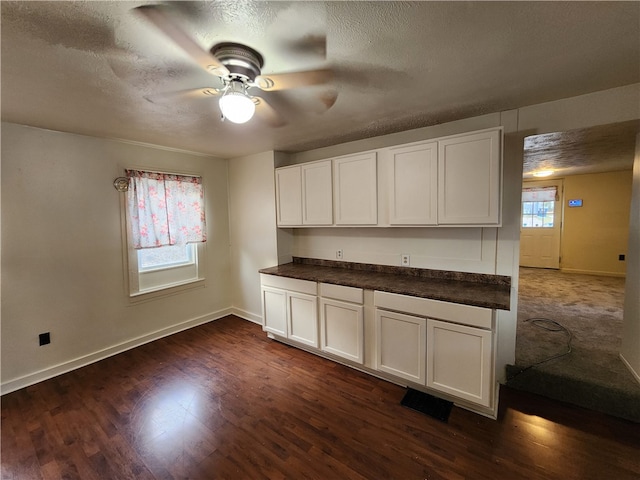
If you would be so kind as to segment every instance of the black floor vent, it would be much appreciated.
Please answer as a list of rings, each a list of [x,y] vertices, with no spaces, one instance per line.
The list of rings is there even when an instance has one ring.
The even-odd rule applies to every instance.
[[[453,404],[453,403],[410,388],[408,388],[406,393],[401,402],[402,405],[435,418],[446,423],[448,420]]]

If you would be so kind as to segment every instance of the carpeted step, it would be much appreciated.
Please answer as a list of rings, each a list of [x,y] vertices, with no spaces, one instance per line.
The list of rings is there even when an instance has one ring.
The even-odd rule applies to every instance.
[[[633,392],[604,386],[570,377],[566,377],[534,368],[529,369],[521,372],[522,367],[515,365],[507,365],[507,381],[506,385],[512,388],[540,395],[600,412],[635,422],[640,424],[640,396]]]

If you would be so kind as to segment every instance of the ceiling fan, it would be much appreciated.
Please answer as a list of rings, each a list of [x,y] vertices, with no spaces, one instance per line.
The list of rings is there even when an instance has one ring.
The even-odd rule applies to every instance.
[[[234,123],[244,123],[250,120],[255,113],[272,126],[280,126],[286,123],[282,117],[263,97],[256,95],[254,91],[270,92],[329,83],[333,77],[333,72],[330,68],[324,69],[263,75],[264,58],[259,52],[249,46],[237,43],[225,42],[216,44],[207,52],[176,22],[167,8],[161,5],[144,5],[135,8],[134,12],[148,20],[172,40],[204,69],[219,78],[222,84],[221,88],[207,88],[195,89],[196,95],[211,96],[219,96],[219,105],[222,117]],[[337,94],[324,92],[318,97],[325,110],[331,107],[337,99]]]

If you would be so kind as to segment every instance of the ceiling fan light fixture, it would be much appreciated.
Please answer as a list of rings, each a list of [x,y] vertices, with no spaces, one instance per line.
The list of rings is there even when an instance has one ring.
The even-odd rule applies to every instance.
[[[242,82],[232,81],[227,89],[219,101],[219,106],[223,116],[228,120],[234,123],[241,124],[248,122],[253,116],[255,112],[255,104],[246,91],[246,88]]]

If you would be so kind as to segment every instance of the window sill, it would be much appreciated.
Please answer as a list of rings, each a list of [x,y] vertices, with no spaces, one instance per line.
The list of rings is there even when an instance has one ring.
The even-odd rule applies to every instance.
[[[130,303],[135,304],[181,293],[198,288],[203,288],[205,285],[205,279],[201,278],[177,283],[169,285],[165,285],[160,287],[152,288],[129,294]]]

